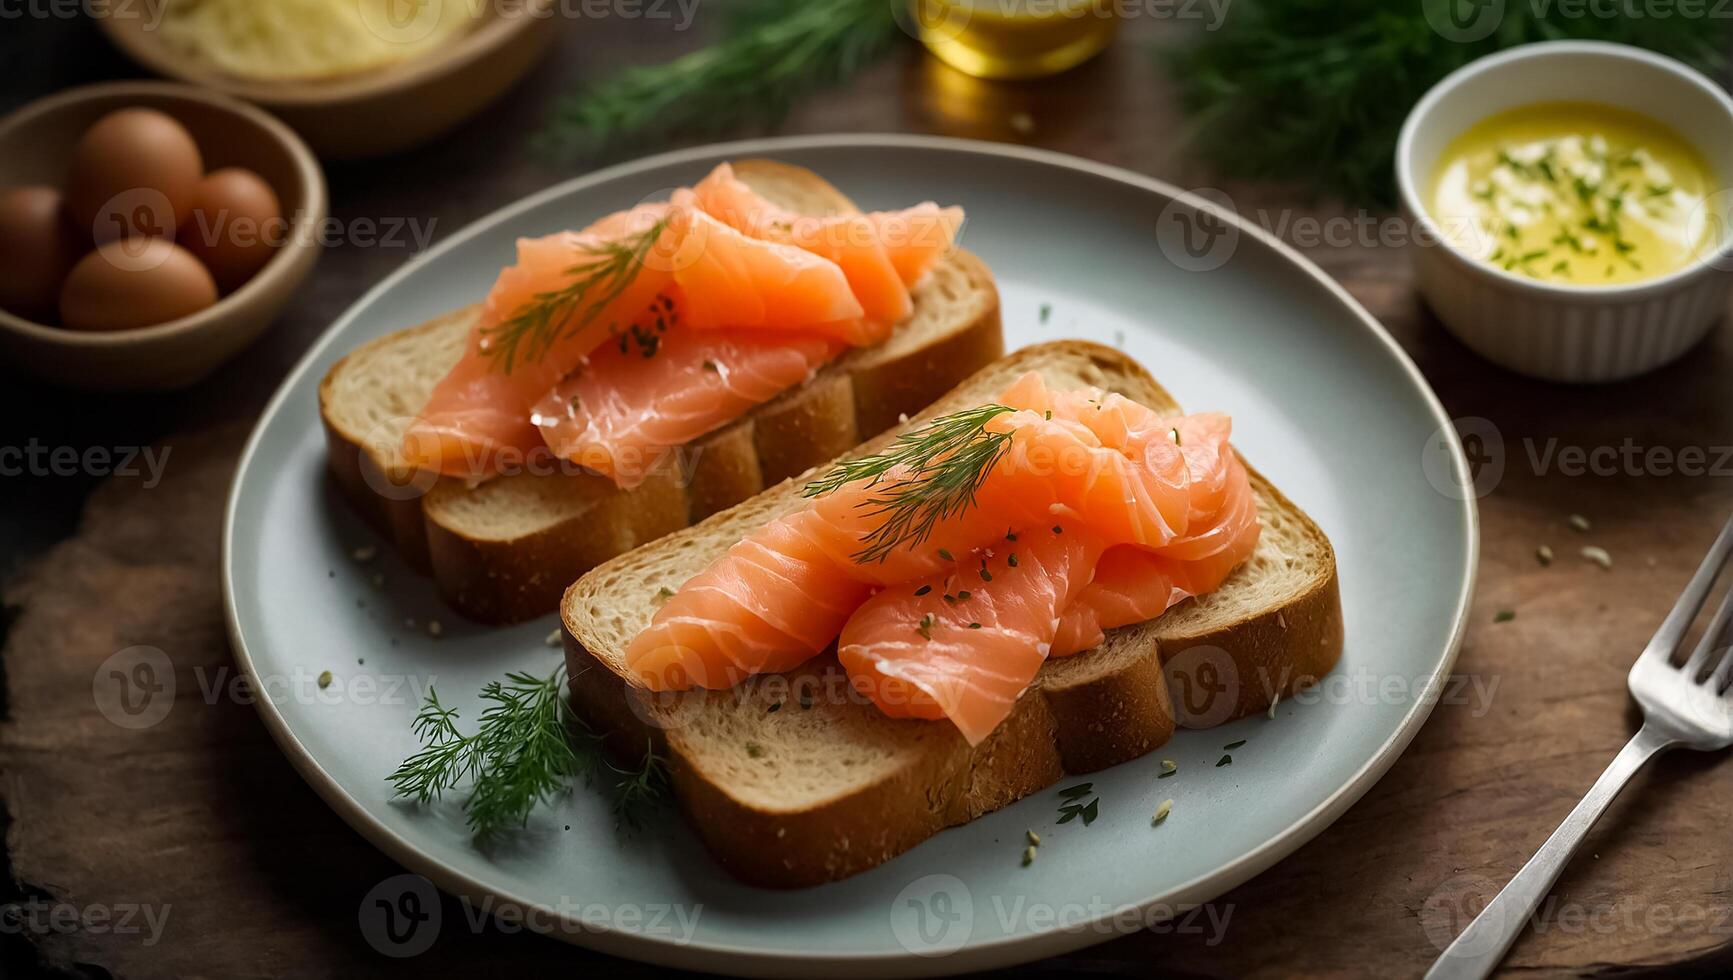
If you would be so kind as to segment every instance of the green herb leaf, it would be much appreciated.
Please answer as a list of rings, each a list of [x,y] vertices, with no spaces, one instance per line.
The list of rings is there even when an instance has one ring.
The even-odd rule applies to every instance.
[[[1576,38],[1621,42],[1660,51],[1718,78],[1726,63],[1728,21],[1682,17],[1583,17],[1559,4],[1507,4],[1490,35],[1472,40],[1445,36],[1432,23],[1448,23],[1450,0],[1392,4],[1385,0],[1261,0],[1236,7],[1218,30],[1201,34],[1193,44],[1160,47],[1156,55],[1167,65],[1192,122],[1195,146],[1219,172],[1227,176],[1297,180],[1358,203],[1395,204],[1391,161],[1403,118],[1426,90],[1451,71],[1494,51],[1529,42]]]
[[[603,757],[599,739],[570,712],[563,694],[564,666],[543,679],[517,671],[485,686],[480,697],[489,704],[480,715],[476,732],[465,736],[456,725],[459,712],[442,704],[432,688],[412,726],[422,746],[388,777],[398,797],[429,803],[468,780],[472,785],[463,807],[471,833],[482,840],[513,827],[523,827],[536,804],[568,790],[573,775],[593,776],[605,768],[622,777],[614,789],[616,819],[636,826],[640,811],[660,797],[665,779],[661,761],[651,749],[637,770],[614,769]]]
[[[559,103],[540,138],[541,145],[559,155],[628,147],[673,134],[708,135],[751,124],[772,125],[781,121],[797,101],[820,89],[845,82],[886,53],[901,34],[887,0],[754,0],[733,4],[720,42],[663,64],[634,67],[585,88]]]
[[[539,360],[561,339],[584,329],[631,284],[670,219],[662,218],[643,231],[615,241],[586,246],[583,251],[591,257],[564,270],[570,281],[558,289],[538,293],[502,322],[481,331],[482,350],[492,364],[509,373],[519,362]],[[654,353],[654,343],[645,342],[648,353]]]
[[[1011,433],[989,431],[984,427],[991,419],[1014,411],[1006,406],[991,404],[941,417],[901,435],[885,452],[840,462],[826,474],[808,483],[802,491],[808,498],[832,492],[847,484],[863,480],[867,489],[884,486],[859,504],[869,516],[882,518],[878,525],[861,537],[862,548],[852,556],[862,563],[881,561],[899,547],[920,545],[941,521],[968,510],[992,468],[1011,444]],[[939,557],[951,561],[950,552],[940,548]]]

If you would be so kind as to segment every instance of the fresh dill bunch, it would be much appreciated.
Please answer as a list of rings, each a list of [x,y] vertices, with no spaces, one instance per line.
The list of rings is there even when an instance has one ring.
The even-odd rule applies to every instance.
[[[564,665],[545,678],[518,671],[485,685],[480,695],[486,703],[474,734],[465,735],[456,727],[457,711],[442,704],[432,688],[412,725],[422,747],[388,776],[397,796],[428,804],[468,780],[472,785],[463,807],[470,832],[483,841],[505,830],[524,827],[535,805],[569,790],[573,776],[582,775],[587,781],[604,768],[620,776],[615,787],[614,809],[618,820],[637,827],[644,809],[659,801],[666,783],[662,761],[650,750],[639,770],[618,770],[605,761],[599,739],[568,709],[563,693]]]
[[[843,83],[888,51],[900,33],[894,13],[895,0],[752,0],[732,5],[721,39],[713,45],[662,64],[634,67],[589,86],[557,104],[540,142],[556,153],[629,145],[676,133],[708,135],[746,124],[772,125],[783,119],[795,102],[818,89]]]
[[[506,320],[482,331],[483,350],[493,363],[509,373],[521,359],[527,361],[540,359],[562,338],[585,328],[633,282],[670,219],[663,217],[644,230],[618,240],[584,245],[583,251],[593,258],[572,265],[564,271],[572,280],[561,288],[537,293]]]
[[[1615,41],[1652,49],[1714,74],[1725,67],[1726,21],[1717,18],[1571,16],[1557,4],[1506,3],[1497,26],[1484,39],[1454,41],[1433,28],[1432,20],[1446,24],[1444,6],[1458,0],[1422,0],[1394,5],[1385,0],[1241,0],[1221,28],[1185,48],[1160,50],[1192,119],[1191,131],[1198,151],[1225,176],[1294,180],[1362,204],[1394,204],[1393,158],[1396,140],[1405,115],[1428,88],[1450,72],[1481,56],[1518,44],[1568,38]]]
[[[1011,443],[1012,433],[986,430],[988,421],[1015,410],[1002,405],[991,404],[940,417],[899,436],[885,452],[843,461],[802,489],[807,498],[829,493],[847,484],[865,480],[867,488],[884,487],[858,505],[883,521],[861,538],[863,548],[852,557],[861,563],[881,561],[901,545],[915,546],[926,540],[938,523],[971,507],[982,483]]]

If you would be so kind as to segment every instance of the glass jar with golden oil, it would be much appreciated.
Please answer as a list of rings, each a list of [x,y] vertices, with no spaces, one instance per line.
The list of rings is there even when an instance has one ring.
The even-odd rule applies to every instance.
[[[1099,52],[1112,40],[1117,26],[1115,0],[909,0],[916,32],[925,46],[943,61],[971,75],[986,78],[1030,78],[1058,73],[1077,65]]]

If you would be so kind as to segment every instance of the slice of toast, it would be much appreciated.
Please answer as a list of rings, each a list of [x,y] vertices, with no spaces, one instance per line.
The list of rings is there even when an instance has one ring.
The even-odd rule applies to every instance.
[[[748,532],[805,504],[797,481],[789,481],[648,547],[605,563],[570,586],[561,610],[574,708],[620,752],[630,755],[653,745],[666,760],[677,801],[718,861],[749,884],[793,888],[839,879],[882,863],[939,831],[1013,802],[1071,773],[1101,769],[1149,752],[1169,739],[1176,723],[1203,728],[1254,713],[1330,671],[1341,652],[1343,631],[1333,549],[1319,527],[1253,470],[1264,530],[1254,555],[1216,592],[1176,607],[1155,620],[1111,631],[1099,648],[1049,662],[1003,724],[972,748],[947,721],[893,720],[854,693],[831,652],[786,675],[765,675],[729,691],[653,695],[626,681],[623,650],[651,618],[663,589],[675,590]],[[1081,341],[1061,341],[1023,349],[986,368],[921,413],[920,420],[989,401],[1023,371],[1036,370],[1059,389],[1092,385],[1123,394],[1165,414],[1181,410],[1141,366],[1116,350]],[[855,450],[864,455],[883,447],[905,424]]]
[[[850,351],[808,380],[685,448],[681,467],[668,468],[626,492],[602,476],[571,471],[517,472],[476,484],[414,471],[399,454],[404,433],[438,382],[459,359],[480,306],[472,306],[365,344],[332,366],[320,386],[320,409],[327,437],[328,465],[342,493],[417,567],[431,572],[446,600],[461,613],[485,623],[511,623],[553,612],[567,583],[602,561],[688,525],[844,451],[924,406],[1003,353],[998,296],[990,271],[977,257],[959,248],[943,259],[913,291],[914,311],[882,345]],[[815,215],[855,210],[852,202],[824,180],[802,168],[763,159],[735,162],[735,174],[780,207]]]

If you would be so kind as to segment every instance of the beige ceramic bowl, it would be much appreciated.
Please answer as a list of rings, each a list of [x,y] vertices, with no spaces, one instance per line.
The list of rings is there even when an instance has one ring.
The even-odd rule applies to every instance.
[[[156,73],[242,98],[271,110],[301,133],[323,158],[353,158],[378,156],[409,148],[434,138],[485,107],[531,69],[548,48],[562,19],[551,0],[518,0],[488,3],[480,24],[441,50],[381,70],[325,81],[263,82],[233,77],[167,46],[156,29],[164,0],[140,0],[97,20],[112,42],[133,59]]]
[[[318,230],[327,216],[327,192],[319,164],[305,144],[283,124],[260,110],[217,93],[165,82],[121,82],[74,89],[32,103],[0,121],[0,187],[40,184],[62,186],[71,150],[88,127],[106,113],[126,107],[148,107],[168,113],[187,127],[199,145],[207,170],[239,165],[257,172],[275,189],[289,224],[286,241],[251,280],[207,309],[165,324],[114,333],[81,332],[34,323],[0,310],[0,356],[36,374],[67,385],[98,389],[169,389],[194,383],[251,342],[267,327],[313,266],[318,254]]]

